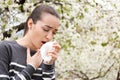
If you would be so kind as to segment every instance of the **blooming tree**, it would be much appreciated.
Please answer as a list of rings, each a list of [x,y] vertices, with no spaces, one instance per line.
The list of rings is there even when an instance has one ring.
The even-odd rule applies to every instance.
[[[61,17],[61,24],[59,29],[58,34],[56,34],[54,39],[58,41],[62,47],[62,48],[59,55],[60,55],[56,63],[56,74],[58,79],[64,80],[116,80],[118,71],[120,70],[120,21],[120,4],[119,6],[120,1],[118,0],[39,0],[26,0],[24,3],[24,0],[0,0],[0,6],[1,4],[0,13],[0,39],[2,40],[6,40],[10,39],[11,40],[19,38],[22,35],[23,31],[19,31],[18,26],[20,26],[20,23],[24,23],[25,22],[27,17],[34,7],[41,3],[49,4],[50,5],[56,8],[59,13]],[[23,1],[23,4],[22,2],[20,3],[19,1]]]

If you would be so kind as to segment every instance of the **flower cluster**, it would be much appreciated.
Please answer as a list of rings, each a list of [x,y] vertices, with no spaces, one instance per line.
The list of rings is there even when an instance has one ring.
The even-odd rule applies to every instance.
[[[57,78],[62,78],[62,80],[66,79],[67,80],[90,80],[94,79],[99,80],[115,80],[117,75],[118,70],[120,66],[120,37],[120,9],[119,0],[60,0],[53,0],[49,3],[45,2],[43,3],[49,4],[55,7],[59,13],[61,17],[61,24],[59,29],[58,34],[56,34],[54,39],[58,42],[59,42],[62,48],[59,54],[60,55],[56,63],[56,70]],[[14,2],[8,3],[11,0],[9,0],[5,2],[1,0],[0,4],[2,8],[1,7],[0,12],[2,12],[2,14],[0,14],[0,25],[1,23],[0,27],[0,33],[4,32],[2,30],[11,29],[13,25],[14,26],[26,20],[28,13],[36,6],[32,5],[38,0],[26,0],[26,2],[23,7],[25,12],[21,13],[19,9],[20,5],[14,4]],[[10,39],[16,39],[16,34],[14,30]],[[5,7],[8,6],[9,12],[5,11],[7,10],[3,8]],[[0,39],[4,38],[2,37],[4,36],[0,35]],[[5,5],[6,3],[8,4],[10,5]],[[17,35],[21,35],[19,34],[21,33],[17,34]]]

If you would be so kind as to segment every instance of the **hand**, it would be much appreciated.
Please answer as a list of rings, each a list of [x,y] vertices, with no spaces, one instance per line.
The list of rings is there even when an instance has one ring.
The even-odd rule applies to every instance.
[[[42,62],[42,60],[41,55],[39,50],[37,50],[37,51],[32,57],[30,54],[30,48],[27,48],[27,64],[31,64],[36,70]]]
[[[56,41],[53,45],[53,47],[54,49],[48,52],[48,56],[51,56],[53,58],[49,61],[51,62],[45,62],[48,64],[53,64],[58,57],[58,53],[60,50],[61,47]]]

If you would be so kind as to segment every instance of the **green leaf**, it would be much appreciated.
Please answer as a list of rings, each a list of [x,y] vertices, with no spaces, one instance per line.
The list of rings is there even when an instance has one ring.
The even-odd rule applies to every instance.
[[[96,27],[92,27],[91,26],[90,31],[96,31],[98,29]]]
[[[82,12],[81,15],[80,14],[79,18],[82,19],[84,18],[84,14]]]
[[[88,13],[88,8],[83,9],[86,10],[84,11]]]
[[[7,4],[10,5],[11,4],[11,0],[8,0]]]
[[[100,44],[104,47],[107,46],[108,42],[104,42]]]
[[[91,41],[90,43],[91,45],[95,45],[97,43],[95,41]]]
[[[79,33],[83,31],[81,27],[77,25],[76,26],[76,32]]]
[[[118,48],[120,48],[120,43],[119,41]]]

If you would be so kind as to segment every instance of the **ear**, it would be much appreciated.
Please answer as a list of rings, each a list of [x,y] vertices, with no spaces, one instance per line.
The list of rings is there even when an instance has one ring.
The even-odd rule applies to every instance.
[[[31,29],[33,27],[33,23],[34,24],[32,19],[29,19],[27,25],[28,23],[28,29]]]

